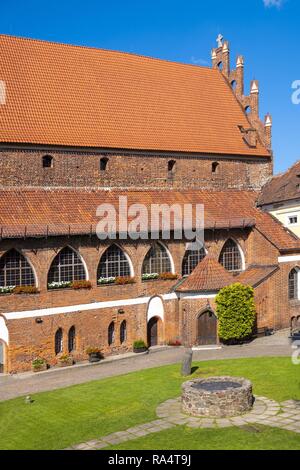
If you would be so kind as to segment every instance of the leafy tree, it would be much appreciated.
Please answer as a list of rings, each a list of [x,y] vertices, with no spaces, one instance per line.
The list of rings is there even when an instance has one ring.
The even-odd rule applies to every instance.
[[[220,290],[216,298],[218,322],[218,330],[220,339],[225,342],[230,342],[230,343],[242,341],[250,337],[253,331],[256,315],[254,299],[254,291],[252,287],[243,285],[239,283],[235,283]]]

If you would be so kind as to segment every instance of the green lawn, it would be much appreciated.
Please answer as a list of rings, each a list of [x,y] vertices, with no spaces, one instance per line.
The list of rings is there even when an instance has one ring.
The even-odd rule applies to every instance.
[[[183,380],[179,372],[179,364],[132,373],[127,375],[105,379],[54,391],[33,395],[34,403],[30,405],[24,403],[23,398],[0,402],[0,449],[60,449],[78,443],[99,437],[156,419],[155,410],[158,404],[168,399],[180,395],[180,385]],[[300,380],[299,367],[292,365],[290,358],[254,358],[194,363],[199,367],[192,376],[203,376],[227,374],[246,377],[253,381],[255,394],[262,395],[281,401],[289,399],[300,399]],[[226,448],[236,445],[235,433],[241,433],[240,430],[194,431],[183,429],[186,436],[195,434],[195,440],[191,442],[191,448],[198,440],[197,435],[213,436],[211,445],[217,445],[218,440]],[[286,440],[291,442],[291,448],[294,448],[294,439],[300,440],[299,436],[283,431],[267,429],[264,433],[251,434],[245,432],[245,440],[251,442],[251,437],[263,445],[263,436],[270,435],[270,442],[274,437],[274,442],[282,443]],[[164,437],[181,432],[179,428],[168,432],[164,432],[143,441],[147,447],[150,440],[154,448],[159,448],[160,442],[164,449],[164,439],[168,440],[168,449],[172,438]],[[129,443],[126,447],[137,444]],[[208,440],[207,446],[211,447]]]
[[[173,450],[287,450],[291,449],[296,450],[300,450],[300,438],[299,434],[265,426],[261,426],[254,424],[254,432],[251,431],[251,427],[247,430],[240,429],[235,427],[218,429],[192,429],[187,427],[181,426],[162,432],[114,446],[109,447],[107,450]]]

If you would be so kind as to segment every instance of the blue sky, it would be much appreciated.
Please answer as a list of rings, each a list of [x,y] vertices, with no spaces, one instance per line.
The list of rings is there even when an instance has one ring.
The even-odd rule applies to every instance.
[[[273,115],[273,146],[275,158],[275,172],[283,171],[300,158],[300,147],[298,140],[300,133],[300,105],[293,104],[291,98],[293,81],[300,80],[299,53],[299,34],[300,0],[216,0],[212,1],[188,0],[184,1],[170,0],[118,0],[104,1],[100,0],[70,1],[11,0],[5,2],[1,0],[0,33],[15,35],[131,52],[172,60],[203,65],[210,65],[210,49],[216,45],[215,39],[220,32],[230,41],[232,66],[237,53],[245,56],[245,66],[246,92],[248,93],[250,80],[256,77],[260,82],[260,108],[261,118],[268,111]]]

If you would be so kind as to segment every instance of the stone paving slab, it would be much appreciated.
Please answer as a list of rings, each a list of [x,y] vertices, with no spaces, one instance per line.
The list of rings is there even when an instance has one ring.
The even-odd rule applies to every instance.
[[[240,416],[225,418],[194,417],[184,414],[181,409],[181,397],[168,400],[158,406],[157,411],[158,419],[126,429],[128,430],[116,432],[106,436],[72,446],[65,450],[90,450],[103,449],[106,447],[142,437],[181,425],[185,425],[190,428],[197,429],[204,428],[222,428],[235,426],[247,431],[253,424],[253,430],[255,423],[283,429],[298,433],[300,433],[300,401],[290,400],[284,402],[280,404],[265,397],[256,397],[252,411]],[[257,429],[251,432],[259,432],[259,429]]]

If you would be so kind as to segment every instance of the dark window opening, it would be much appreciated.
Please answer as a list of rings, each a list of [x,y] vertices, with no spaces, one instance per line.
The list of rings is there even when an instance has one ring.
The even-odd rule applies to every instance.
[[[53,168],[53,165],[54,161],[53,157],[49,155],[46,155],[42,157],[42,164],[43,168]]]
[[[172,160],[168,161],[168,177],[172,177],[174,174],[174,173],[176,162],[175,160]]]
[[[127,327],[126,322],[127,321],[123,320],[120,327],[120,343],[123,344],[127,339]]]
[[[75,326],[72,326],[69,331],[68,336],[68,351],[69,353],[73,352],[76,348],[76,335]]]
[[[292,269],[290,273],[289,272],[288,285],[289,300],[294,300],[298,298],[298,273],[296,269]]]
[[[214,174],[218,173],[219,169],[219,163],[217,162],[213,162],[212,165],[212,173]]]
[[[115,326],[114,322],[111,322],[108,328],[108,345],[112,345],[114,343],[115,339]]]
[[[107,167],[109,159],[106,157],[102,157],[100,160],[100,171],[106,171],[107,169]]]
[[[55,353],[56,355],[61,353],[63,350],[63,333],[61,328],[60,328],[56,331],[55,338]]]

